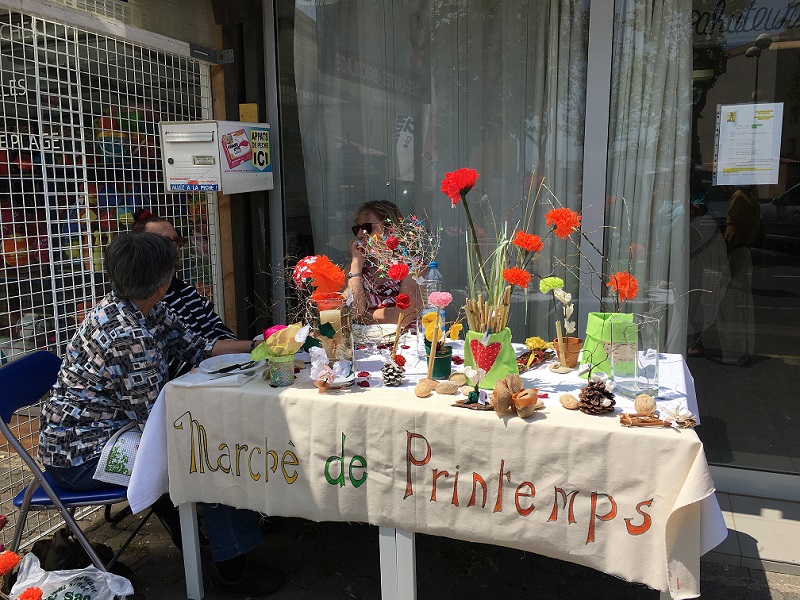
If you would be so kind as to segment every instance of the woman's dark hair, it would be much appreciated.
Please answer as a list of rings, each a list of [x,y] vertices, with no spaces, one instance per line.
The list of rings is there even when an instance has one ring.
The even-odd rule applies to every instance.
[[[142,209],[134,212],[134,223],[131,229],[131,232],[136,234],[145,232],[148,223],[154,223],[166,221],[166,219],[154,214],[149,209]]]
[[[358,208],[354,215],[354,220],[355,224],[360,224],[365,218],[368,213],[372,213],[380,219],[384,223],[388,222],[397,224],[401,222],[403,218],[399,208],[393,203],[387,200],[379,200],[375,201],[370,201],[363,204]]]
[[[144,232],[139,234],[123,233],[114,238],[106,248],[105,261],[106,270],[113,290],[120,298],[130,300],[145,300],[153,296],[158,290],[172,279],[178,260],[177,250],[172,242],[162,236],[152,233]]]

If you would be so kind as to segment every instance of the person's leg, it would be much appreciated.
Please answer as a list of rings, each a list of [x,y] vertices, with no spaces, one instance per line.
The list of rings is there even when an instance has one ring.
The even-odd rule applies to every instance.
[[[250,510],[238,509],[222,504],[203,504],[203,515],[211,546],[212,557],[217,574],[211,580],[211,588],[218,593],[259,597],[264,596],[281,588],[286,580],[282,571],[263,565],[256,565],[249,561],[246,554],[260,545],[263,539],[259,526],[259,514]]]
[[[52,479],[56,484],[65,489],[73,491],[99,489],[119,487],[113,484],[93,479],[99,460],[99,456],[80,465],[69,467],[60,467],[46,466],[45,471]]]

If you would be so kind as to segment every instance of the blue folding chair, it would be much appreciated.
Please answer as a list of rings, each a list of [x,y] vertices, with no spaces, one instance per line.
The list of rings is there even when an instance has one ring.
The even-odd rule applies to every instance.
[[[36,351],[0,368],[0,431],[14,450],[18,453],[33,476],[33,481],[14,497],[13,505],[20,509],[10,550],[18,551],[28,512],[32,510],[58,510],[65,523],[85,550],[95,566],[102,570],[109,570],[151,516],[152,510],[144,517],[127,540],[108,563],[104,563],[94,550],[74,517],[75,510],[79,507],[106,505],[106,520],[115,521],[109,518],[111,505],[127,501],[127,488],[119,486],[95,490],[71,491],[59,487],[38,464],[8,425],[17,410],[38,403],[56,381],[61,363],[60,357],[46,351]]]

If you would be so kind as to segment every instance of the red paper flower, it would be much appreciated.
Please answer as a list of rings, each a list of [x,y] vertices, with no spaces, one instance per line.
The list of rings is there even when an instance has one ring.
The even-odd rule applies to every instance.
[[[403,280],[409,273],[409,268],[406,264],[402,263],[394,263],[389,267],[388,272],[388,276],[393,280],[399,282]]]
[[[468,193],[474,186],[479,175],[476,170],[468,168],[461,168],[453,172],[447,172],[442,182],[441,191],[450,198],[453,205],[457,204],[462,196]]]
[[[313,274],[310,267],[316,260],[316,256],[308,256],[298,261],[293,271],[293,280],[298,287],[303,287],[307,279],[311,278]]]
[[[8,575],[19,562],[21,558],[18,554],[10,551],[4,551],[0,556],[0,577]]]
[[[503,279],[513,286],[517,286],[523,288],[527,288],[531,278],[531,275],[526,270],[515,267],[504,269],[503,274]]]
[[[546,223],[548,227],[555,226],[555,235],[560,238],[565,239],[574,231],[580,227],[581,219],[581,215],[567,208],[552,208],[546,215]]]
[[[338,292],[343,288],[345,280],[345,275],[342,269],[331,262],[329,258],[323,255],[317,255],[315,261],[307,264],[312,274],[312,284],[318,292],[325,293]]]
[[[513,244],[518,247],[529,252],[540,252],[543,248],[543,243],[538,235],[530,234],[523,231],[518,231],[512,241]]]
[[[43,593],[41,589],[37,587],[31,587],[26,589],[23,593],[18,596],[18,600],[41,600],[43,596]]]
[[[394,360],[394,361],[398,366],[402,367],[406,364],[406,360],[404,356],[397,354],[399,355],[395,355]]]
[[[409,308],[411,303],[409,295],[404,293],[401,293],[396,297],[395,302],[397,308],[401,310],[405,310]]]
[[[394,250],[398,248],[399,244],[399,239],[395,236],[390,236],[385,240],[386,245],[389,249]]]
[[[610,289],[616,291],[620,301],[624,301],[635,298],[638,292],[638,283],[635,277],[626,272],[618,272],[615,274],[610,276],[607,285]]]

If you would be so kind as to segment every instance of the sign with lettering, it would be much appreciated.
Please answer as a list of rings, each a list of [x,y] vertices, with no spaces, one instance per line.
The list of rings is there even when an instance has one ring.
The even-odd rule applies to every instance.
[[[661,590],[679,584],[681,592],[699,585],[699,544],[680,544],[676,551],[669,540],[698,535],[702,511],[692,509],[673,522],[675,511],[693,505],[714,492],[700,442],[692,430],[682,432],[622,429],[614,418],[593,417],[552,406],[532,419],[500,419],[493,413],[453,409],[450,398],[419,400],[409,391],[373,389],[363,393],[358,389],[337,395],[319,395],[308,381],[276,390],[260,379],[240,388],[166,388],[170,494],[174,502],[216,501],[277,515],[323,520],[358,521],[390,527],[518,548],[590,566]],[[670,523],[677,523],[682,530],[670,532]]]
[[[778,184],[782,126],[783,103],[748,103],[732,105],[718,105],[717,116],[717,132],[715,148],[715,160],[714,185]]]

